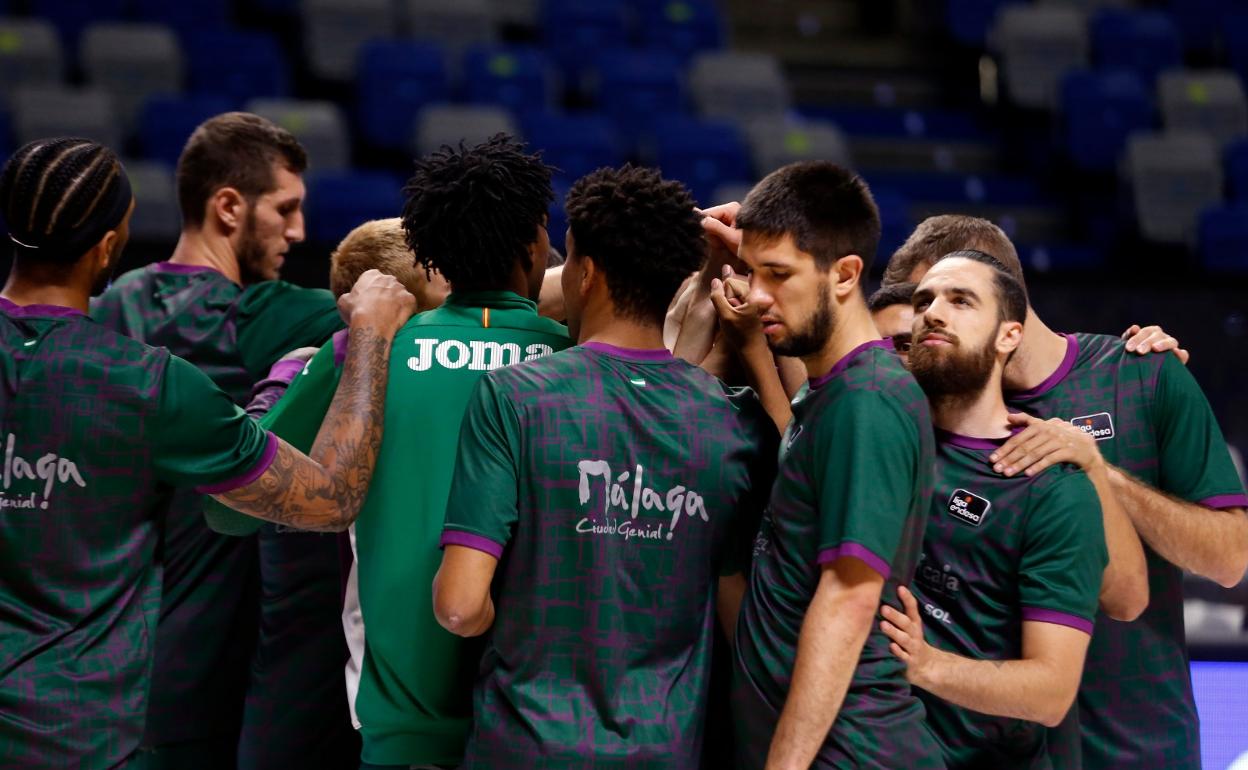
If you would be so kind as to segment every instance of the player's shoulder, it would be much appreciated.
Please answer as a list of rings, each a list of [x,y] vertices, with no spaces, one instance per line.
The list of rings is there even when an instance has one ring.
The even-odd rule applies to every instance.
[[[127,394],[142,399],[155,396],[171,360],[175,358],[166,348],[151,346],[94,321],[89,321],[65,327],[61,333],[68,336],[60,344],[72,351],[75,376],[84,380],[107,384],[108,392],[101,391],[101,397],[112,399],[125,398]]]
[[[1075,503],[1098,499],[1094,485],[1083,470],[1075,465],[1067,463],[1056,463],[1028,480],[1031,490],[1030,494],[1034,507],[1053,506],[1060,502]]]
[[[1160,354],[1154,353],[1142,355],[1128,351],[1124,339],[1110,335],[1089,333],[1077,333],[1072,335],[1078,346],[1078,353],[1075,360],[1075,367],[1091,371],[1105,372],[1111,368],[1130,371],[1134,370],[1152,372],[1159,370],[1171,354],[1167,353]]]
[[[891,348],[877,346],[858,355],[842,376],[827,384],[835,386],[828,401],[840,412],[862,410],[903,415],[914,421],[930,425],[930,415],[927,397],[914,378]]]

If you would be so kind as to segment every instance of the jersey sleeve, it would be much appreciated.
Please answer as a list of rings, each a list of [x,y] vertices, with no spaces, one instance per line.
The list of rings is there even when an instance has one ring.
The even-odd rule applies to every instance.
[[[1028,502],[1019,568],[1019,599],[1024,621],[1047,622],[1071,627],[1091,634],[1099,600],[1103,572],[1108,562],[1101,507],[1094,486],[1082,472],[1067,472],[1059,468],[1053,482],[1034,491]]]
[[[304,453],[310,452],[338,385],[342,370],[335,352],[335,344],[341,345],[343,340],[336,338],[323,346],[295,377],[283,396],[259,421],[260,426]],[[210,529],[223,535],[246,536],[258,531],[264,522],[259,519],[236,511],[210,497],[205,497],[202,504],[205,520]]]
[[[150,441],[155,472],[160,481],[179,487],[195,487],[210,493],[225,492],[251,483],[267,469],[276,454],[278,440],[248,416],[198,368],[175,356],[170,356],[163,377]]]
[[[1234,466],[1225,440],[1207,399],[1192,375],[1173,355],[1167,354],[1161,367],[1155,393],[1154,414],[1160,458],[1160,486],[1162,490],[1186,500],[1215,508],[1247,507],[1248,499]]]
[[[729,400],[739,411],[753,451],[747,461],[749,477],[749,491],[740,497],[729,529],[723,557],[720,562],[719,575],[724,576],[746,572],[750,566],[754,544],[775,476],[777,464],[779,437],[773,422],[766,412],[754,391],[748,388],[731,388],[728,393]]]
[[[245,367],[257,380],[265,376],[270,366],[288,352],[301,347],[320,346],[336,331],[344,327],[334,296],[327,290],[306,288],[280,281],[267,281],[248,288],[239,302],[237,313],[238,335],[238,348]]]
[[[818,442],[813,475],[818,481],[818,564],[827,564],[845,556],[856,557],[887,579],[913,510],[921,463],[921,450],[917,424],[894,399],[877,391],[856,391],[843,395],[816,424],[808,427]]]
[[[448,500],[441,545],[459,545],[476,549],[500,558],[511,537],[518,517],[519,451],[520,425],[513,406],[499,388],[493,376],[487,375],[478,382],[463,419],[451,489]]]

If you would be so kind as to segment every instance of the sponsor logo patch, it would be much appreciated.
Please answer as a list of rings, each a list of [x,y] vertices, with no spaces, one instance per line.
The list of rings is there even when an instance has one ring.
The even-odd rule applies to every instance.
[[[1070,419],[1070,423],[1082,431],[1091,435],[1098,441],[1114,438],[1114,429],[1112,417],[1108,412],[1094,414]]]
[[[964,489],[957,489],[950,498],[948,502],[948,511],[956,518],[972,526],[979,527],[984,521],[991,506],[991,502]]]

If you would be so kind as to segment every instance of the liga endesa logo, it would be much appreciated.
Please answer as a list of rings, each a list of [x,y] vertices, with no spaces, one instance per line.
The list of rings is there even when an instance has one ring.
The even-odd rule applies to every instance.
[[[1112,417],[1107,411],[1095,414],[1073,418],[1069,422],[1082,431],[1091,435],[1098,441],[1110,439],[1114,437],[1114,429]]]
[[[957,489],[950,497],[947,506],[949,512],[960,521],[978,528],[984,521],[991,506],[991,502],[964,489]]]

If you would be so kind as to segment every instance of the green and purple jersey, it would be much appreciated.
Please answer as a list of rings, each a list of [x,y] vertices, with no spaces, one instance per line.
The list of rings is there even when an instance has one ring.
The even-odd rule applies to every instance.
[[[909,585],[918,559],[931,498],[934,441],[927,398],[886,341],[871,341],[850,352],[827,374],[811,382],[809,393],[793,405],[793,418],[782,441],[777,479],[755,548],[755,561],[736,631],[734,706],[739,767],[749,770],[762,767],[790,687],[802,624],[824,566],[842,557],[856,557],[885,578],[882,601],[898,606],[897,585]],[[889,650],[889,640],[873,622],[841,709],[812,767],[821,768],[905,768],[912,770],[943,767],[939,750],[926,725],[923,705],[912,693],[902,664]]]
[[[493,589],[496,614],[474,692],[474,718],[463,768],[687,769],[700,766],[710,678],[718,575],[740,573],[746,564],[774,461],[775,432],[752,391],[729,391],[720,381],[664,350],[626,350],[593,342],[535,361],[489,373],[476,388],[464,419],[441,543],[477,549],[500,559]]]
[[[229,734],[238,731],[256,637],[259,582],[256,538],[222,538],[204,524],[199,497],[191,490],[179,490],[168,504],[162,553],[164,585],[145,745],[159,745]],[[281,281],[267,281],[243,288],[210,268],[159,263],[126,273],[92,304],[92,316],[104,326],[150,345],[162,347],[196,365],[241,406],[246,404],[252,387],[282,355],[298,347],[319,345],[342,325],[333,296],[327,291],[301,288]]]
[[[1005,441],[970,438],[938,430],[935,487],[920,560],[912,588],[924,615],[924,636],[934,647],[976,660],[1017,660],[1022,654],[1023,622],[1055,623],[1092,635],[1103,571],[1108,561],[1100,504],[1094,487],[1083,472],[1069,465],[1052,466],[1040,475],[1008,478],[993,472],[988,456]],[[1068,766],[1050,753],[1045,728],[1039,723],[986,715],[956,706],[916,687],[926,707],[928,721],[949,767],[1026,768],[1064,770]]]
[[[0,299],[0,359],[3,456],[0,497],[0,650],[0,767],[114,768],[138,748],[143,731],[161,591],[160,547],[163,510],[174,487],[206,487],[205,492],[222,492],[249,483],[267,469],[278,444],[202,373],[184,360],[117,334],[65,307],[16,305]]]
[[[1222,434],[1207,401],[1192,375],[1170,354],[1139,356],[1128,352],[1120,339],[1101,335],[1067,335],[1067,352],[1059,369],[1031,391],[1006,393],[1010,406],[1043,418],[1062,418],[1094,436],[1105,459],[1149,485],[1177,498],[1215,508],[1242,507],[1248,503]],[[1083,741],[1083,767],[1200,768],[1198,720],[1191,686],[1183,618],[1182,571],[1145,546],[1151,591],[1149,607],[1137,620],[1126,624],[1098,615],[1078,700]]]

